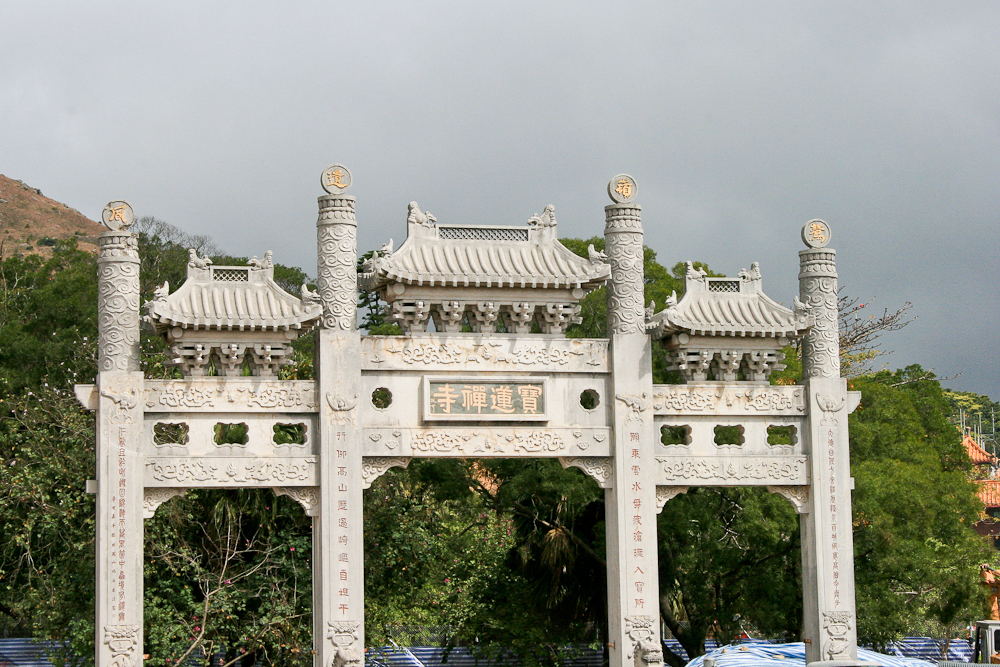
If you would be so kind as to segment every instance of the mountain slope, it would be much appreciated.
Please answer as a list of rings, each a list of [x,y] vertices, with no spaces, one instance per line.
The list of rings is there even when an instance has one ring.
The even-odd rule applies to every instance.
[[[96,236],[103,230],[103,226],[64,204],[44,196],[41,191],[22,182],[0,174],[0,255],[6,257],[15,254],[38,254],[49,257],[56,240],[76,237],[80,248],[96,253]]]

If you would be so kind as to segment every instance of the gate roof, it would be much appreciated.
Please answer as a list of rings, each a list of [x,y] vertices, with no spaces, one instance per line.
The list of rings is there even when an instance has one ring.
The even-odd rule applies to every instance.
[[[557,241],[554,206],[546,206],[543,215],[531,217],[527,226],[485,226],[439,225],[431,214],[422,214],[414,202],[410,207],[406,240],[398,250],[392,251],[391,242],[365,265],[359,277],[359,286],[366,290],[374,290],[392,283],[465,287],[489,287],[596,288],[610,277],[610,267],[596,254],[590,260],[579,257]]]

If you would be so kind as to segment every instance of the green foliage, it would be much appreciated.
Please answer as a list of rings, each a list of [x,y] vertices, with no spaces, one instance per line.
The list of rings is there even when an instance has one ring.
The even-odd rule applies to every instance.
[[[51,258],[46,261],[36,255],[9,258],[0,262],[0,392],[19,394],[31,388],[49,387],[67,389],[75,382],[91,381],[96,372],[96,261],[92,255],[76,249],[74,240],[57,246]]]
[[[905,634],[951,635],[947,630],[982,617],[984,594],[979,582],[978,565],[996,557],[972,528],[983,509],[974,484],[967,480],[969,465],[958,430],[948,421],[950,408],[940,384],[931,378],[917,365],[901,371],[885,371],[854,380],[854,388],[862,392],[862,402],[850,419],[852,473],[856,481],[853,505],[859,636],[880,646]]]
[[[203,648],[210,654],[223,650],[226,662],[239,658],[285,666],[311,665],[311,521],[293,500],[275,497],[269,490],[246,490],[234,491],[194,490],[161,506],[152,520],[145,521],[145,606],[146,648],[152,665],[173,666],[196,649]]]
[[[68,642],[76,655],[93,655],[95,505],[93,497],[85,493],[84,480],[94,477],[94,449],[95,437],[93,416],[79,408],[74,397],[64,390],[36,386],[18,393],[6,391],[0,396],[0,583],[0,626],[7,632]]]
[[[358,308],[363,312],[359,328],[368,332],[369,335],[398,335],[402,333],[400,326],[394,322],[386,322],[387,305],[379,299],[377,292],[358,291]],[[358,271],[362,271],[363,264],[373,256],[374,251],[368,251],[358,257],[357,267]]]
[[[735,639],[744,628],[756,636],[793,640],[798,634],[801,614],[799,530],[796,512],[787,501],[760,488],[696,488],[666,503],[658,518],[657,527],[661,613],[666,624],[690,656],[703,655],[706,636],[711,632],[720,643]],[[681,658],[666,650],[665,658],[671,665],[683,665]]]

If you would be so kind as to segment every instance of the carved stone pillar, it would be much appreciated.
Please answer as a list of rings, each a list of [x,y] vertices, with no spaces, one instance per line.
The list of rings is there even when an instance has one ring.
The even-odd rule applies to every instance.
[[[118,213],[111,230],[98,236],[98,395],[97,417],[96,618],[96,664],[101,667],[114,664],[132,667],[142,664],[143,582],[143,461],[138,449],[143,417],[142,407],[143,378],[139,366],[139,262],[136,237],[127,230],[132,218],[122,219],[122,209],[109,204],[109,209]],[[106,225],[111,214],[105,209]]]
[[[314,666],[319,667],[364,660],[364,641],[362,463],[360,429],[357,417],[360,386],[360,337],[356,327],[357,277],[356,221],[353,196],[342,194],[347,186],[331,187],[323,180],[324,187],[332,194],[319,197],[318,238],[318,288],[323,308],[322,326],[318,332],[315,363],[319,410],[320,499],[318,516],[314,517],[313,562]],[[350,183],[350,174],[345,168],[334,165],[324,172],[324,179],[341,169],[340,183]]]
[[[807,395],[808,415],[803,448],[809,456],[812,491],[800,510],[804,618],[803,624],[807,663],[835,661],[837,665],[863,665],[857,659],[857,619],[855,602],[851,494],[853,488],[848,445],[848,415],[856,404],[857,394],[847,391],[846,381],[840,377],[835,250],[825,248],[830,239],[830,228],[824,221],[814,220],[806,224],[802,237],[809,249],[800,251],[800,298],[815,316],[816,324],[803,340],[803,370]]]
[[[828,225],[824,221],[815,220],[808,222],[802,238],[816,239],[807,242],[808,248],[799,252],[800,262],[799,284],[800,288],[800,299],[815,317],[815,324],[803,339],[802,348],[803,374],[805,378],[818,377],[831,378],[840,376],[837,273],[835,263],[836,251],[825,247],[830,238]]]
[[[659,629],[656,521],[657,513],[656,489],[655,432],[651,407],[652,389],[651,342],[645,331],[643,284],[643,235],[639,206],[630,202],[635,195],[635,185],[631,177],[620,175],[609,186],[609,193],[616,203],[606,207],[605,249],[611,268],[607,306],[611,380],[609,395],[614,397],[612,479],[611,487],[606,490],[607,571],[610,663],[612,667],[661,664],[662,658],[659,641]]]

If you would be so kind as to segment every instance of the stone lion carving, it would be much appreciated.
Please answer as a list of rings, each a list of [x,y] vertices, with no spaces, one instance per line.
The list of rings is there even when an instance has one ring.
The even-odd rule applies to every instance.
[[[364,661],[362,655],[352,646],[343,646],[337,648],[331,667],[361,667]]]
[[[663,652],[659,642],[650,638],[642,638],[637,643],[634,652],[634,663],[635,667],[650,667],[663,664]]]

